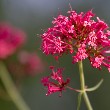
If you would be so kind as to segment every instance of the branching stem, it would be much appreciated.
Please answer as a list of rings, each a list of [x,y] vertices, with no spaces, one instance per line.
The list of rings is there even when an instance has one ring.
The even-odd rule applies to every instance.
[[[81,90],[82,92],[83,90],[82,95],[84,98],[86,105],[88,109],[89,110],[93,110],[93,109],[90,102],[86,92],[85,85],[85,81],[84,77],[83,66],[82,61],[79,61],[78,63],[80,76]]]

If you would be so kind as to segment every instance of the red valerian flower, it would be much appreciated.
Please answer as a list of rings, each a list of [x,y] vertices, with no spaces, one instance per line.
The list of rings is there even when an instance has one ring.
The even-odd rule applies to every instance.
[[[40,57],[35,54],[37,53],[30,53],[25,51],[21,51],[18,55],[18,59],[22,66],[23,68],[24,66],[24,71],[26,74],[33,75],[31,76],[38,74],[36,73],[40,73],[43,72],[44,68],[43,62],[42,61]]]
[[[47,87],[48,91],[46,95],[49,95],[56,92],[60,92],[60,97],[61,95],[63,90],[65,90],[67,85],[70,81],[70,80],[68,77],[65,82],[63,79],[62,72],[63,69],[62,68],[58,68],[56,72],[55,73],[54,68],[52,65],[50,68],[52,71],[51,76],[46,77],[42,78],[41,83],[42,81],[43,85]]]
[[[100,17],[96,17],[97,20],[96,21],[92,19],[94,16],[94,15],[91,10],[85,13],[81,12],[82,13],[78,14],[74,11],[72,10],[70,11],[68,11],[69,16],[66,16],[60,15],[52,21],[53,27],[47,29],[43,35],[41,35],[42,39],[42,49],[45,54],[48,55],[50,54],[59,57],[57,56],[61,56],[65,53],[68,54],[68,53],[72,54],[73,62],[74,63],[85,59],[88,58],[93,67],[101,69],[101,66],[103,66],[107,67],[110,72],[110,58],[108,54],[110,54],[110,32],[108,29],[108,25],[102,20],[98,18]]]
[[[0,59],[4,59],[13,54],[16,50],[17,49],[25,42],[25,38],[26,36],[24,32],[20,30],[15,28],[9,24],[5,23],[0,23]]]

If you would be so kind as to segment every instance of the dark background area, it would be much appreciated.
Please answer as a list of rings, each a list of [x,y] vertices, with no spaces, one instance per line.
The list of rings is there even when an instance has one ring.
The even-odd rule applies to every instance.
[[[9,22],[13,25],[25,31],[28,37],[28,39],[27,43],[23,48],[30,51],[37,51],[37,53],[47,64],[48,65],[55,65],[60,66],[65,68],[64,73],[65,77],[71,77],[71,85],[75,88],[80,88],[79,77],[78,69],[77,64],[71,64],[72,60],[71,56],[67,55],[60,59],[59,64],[57,64],[52,56],[45,56],[40,49],[41,41],[40,37],[37,36],[37,34],[42,34],[43,32],[42,30],[46,29],[51,26],[51,22],[53,19],[53,17],[57,17],[58,13],[65,15],[67,15],[67,11],[71,9],[69,7],[69,3],[71,4],[72,8],[78,12],[86,12],[89,10],[93,9],[93,11],[98,17],[106,22],[110,27],[110,0],[105,0],[107,1],[101,0],[0,0],[0,22],[5,21]],[[29,77],[24,79],[21,83],[21,87],[20,91],[23,97],[32,110],[76,110],[77,106],[77,93],[74,92],[69,90],[63,92],[62,97],[59,98],[57,93],[51,95],[47,97],[46,95],[46,91],[42,85],[40,81],[42,77],[48,75],[49,73],[47,68],[45,72],[41,74],[39,74],[34,77]],[[87,86],[91,87],[98,83],[103,77],[104,81],[99,89],[93,92],[88,93],[92,105],[94,109],[95,110],[109,110],[110,108],[110,75],[107,70],[108,69],[102,68],[102,71],[92,68],[89,61],[85,59],[84,64],[84,69],[86,82]],[[17,110],[16,106],[14,105],[12,101],[5,100],[1,98],[0,99],[0,110]],[[87,110],[84,102],[81,105],[81,110]]]

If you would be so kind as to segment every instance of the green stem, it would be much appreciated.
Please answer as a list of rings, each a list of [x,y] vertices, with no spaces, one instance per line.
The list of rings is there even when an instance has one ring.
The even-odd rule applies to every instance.
[[[79,61],[78,64],[79,68],[80,76],[81,90],[83,91],[82,94],[84,98],[86,105],[88,109],[89,110],[93,110],[93,109],[90,102],[86,92],[85,89],[85,81],[84,77],[83,66],[82,61]]]
[[[19,110],[30,110],[30,109],[22,98],[17,89],[11,77],[10,76],[9,72],[8,72],[6,67],[5,66],[3,62],[0,62],[0,76],[2,83],[3,83],[6,90],[8,94],[11,98],[13,102],[14,102],[18,109]]]
[[[77,110],[80,110],[81,103],[82,97],[82,93],[80,92],[78,96],[78,103]]]
[[[90,88],[87,88],[86,91],[89,92],[94,91],[100,87],[103,82],[103,79],[101,79],[99,83],[95,86]]]
[[[88,109],[89,110],[93,110],[93,109],[89,100],[88,96],[86,92],[84,92],[83,95],[86,105]]]

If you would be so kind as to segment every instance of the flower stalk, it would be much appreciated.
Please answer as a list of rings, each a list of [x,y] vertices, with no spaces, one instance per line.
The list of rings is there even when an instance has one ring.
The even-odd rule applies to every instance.
[[[30,109],[25,102],[22,97],[19,93],[11,77],[10,76],[9,71],[8,73],[7,69],[2,61],[0,61],[0,78],[8,94],[12,100],[15,105],[17,106],[18,110],[30,110]]]
[[[85,86],[85,82],[83,69],[83,65],[82,61],[79,61],[78,63],[80,76],[80,81],[81,85],[82,95],[85,101],[86,105],[88,109],[89,110],[93,110],[92,106],[86,92]]]
[[[78,103],[77,110],[80,110],[80,108],[82,97],[82,92],[80,92],[78,96]]]

